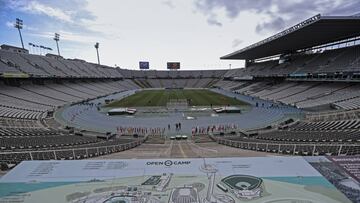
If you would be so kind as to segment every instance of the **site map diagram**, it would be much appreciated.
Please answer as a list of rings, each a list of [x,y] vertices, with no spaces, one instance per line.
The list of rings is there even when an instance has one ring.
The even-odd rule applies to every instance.
[[[238,203],[242,202],[257,203],[340,203],[352,202],[336,188],[302,157],[258,157],[256,158],[209,158],[187,159],[162,159],[92,160],[66,161],[25,161],[0,179],[0,202],[34,202],[99,203]]]

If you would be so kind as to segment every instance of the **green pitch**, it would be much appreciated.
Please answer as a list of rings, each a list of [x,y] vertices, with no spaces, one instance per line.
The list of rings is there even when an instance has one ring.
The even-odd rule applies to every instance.
[[[107,105],[107,107],[128,107],[151,106],[166,106],[167,101],[174,99],[190,99],[190,106],[211,106],[209,105],[218,106],[222,106],[229,105],[234,106],[247,105],[247,103],[207,90],[143,90],[145,91],[138,92],[130,96],[117,101],[115,101]]]

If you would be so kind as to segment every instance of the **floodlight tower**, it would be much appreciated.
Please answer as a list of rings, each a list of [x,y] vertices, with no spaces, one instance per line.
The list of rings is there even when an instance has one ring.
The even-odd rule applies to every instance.
[[[97,41],[96,44],[93,46],[96,48],[97,54],[98,63],[100,66],[99,52],[98,53],[99,44]]]
[[[24,50],[24,46],[22,37],[21,30],[23,27],[23,20],[22,20],[18,18],[16,18],[16,23],[15,21],[14,27],[17,28],[20,36],[22,47]]]
[[[59,45],[58,47],[58,42],[60,39],[60,34],[56,33],[55,34],[54,39],[56,42],[58,54],[60,57]]]

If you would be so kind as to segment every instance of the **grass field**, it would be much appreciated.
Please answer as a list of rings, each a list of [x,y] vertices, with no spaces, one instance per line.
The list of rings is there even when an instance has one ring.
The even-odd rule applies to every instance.
[[[115,101],[107,105],[106,107],[128,107],[151,106],[166,106],[166,103],[171,99],[190,99],[190,106],[208,106],[212,105],[217,106],[231,105],[233,106],[248,105],[241,101],[207,90],[145,90],[134,94],[130,96],[117,101]]]

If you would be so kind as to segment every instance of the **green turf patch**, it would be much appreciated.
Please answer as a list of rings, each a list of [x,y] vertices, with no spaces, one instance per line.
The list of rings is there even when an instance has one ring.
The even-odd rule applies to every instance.
[[[166,106],[166,104],[169,100],[178,99],[188,99],[190,102],[190,106],[208,106],[212,105],[215,106],[228,106],[226,105],[236,106],[249,105],[242,101],[229,97],[207,90],[145,90],[136,93],[130,96],[117,101],[115,101],[107,105],[106,107],[129,107],[152,106]]]

